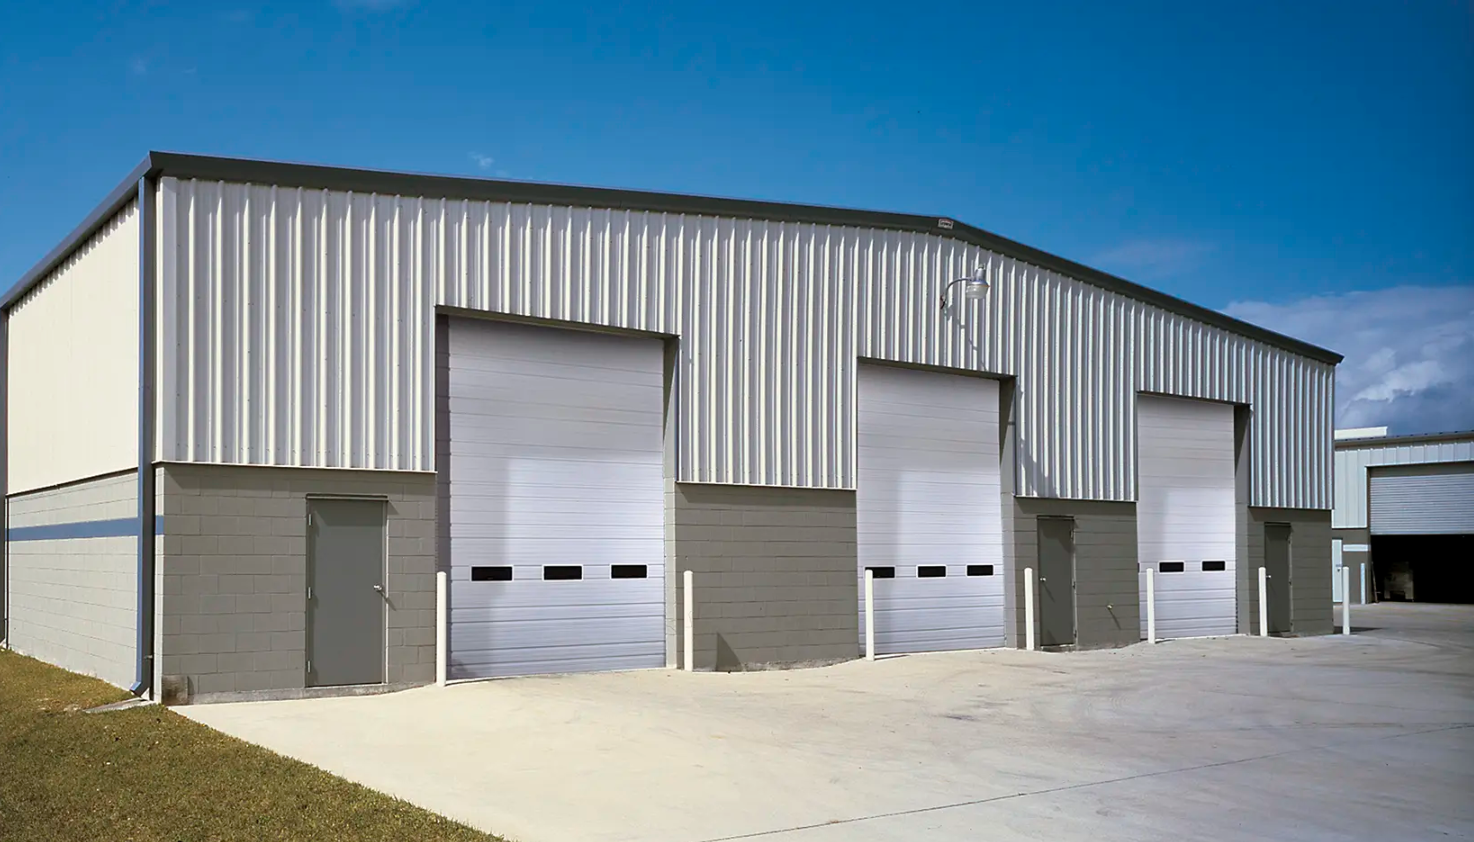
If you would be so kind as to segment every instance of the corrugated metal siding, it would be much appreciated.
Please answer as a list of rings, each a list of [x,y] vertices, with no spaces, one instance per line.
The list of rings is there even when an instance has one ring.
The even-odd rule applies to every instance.
[[[13,494],[132,468],[138,464],[138,314],[139,228],[135,201],[124,207],[49,275],[15,303],[7,316],[9,333],[7,392],[8,430],[8,492]]]
[[[1374,466],[1474,461],[1474,438],[1462,441],[1449,441],[1402,444],[1393,443],[1335,450],[1334,472],[1335,498],[1332,519],[1332,528],[1368,528],[1368,468]]]
[[[1024,495],[1114,500],[1134,498],[1134,395],[1140,390],[1254,404],[1254,505],[1327,508],[1330,502],[1330,367],[955,240],[918,233],[656,213],[371,195],[162,179],[163,300],[179,302],[161,317],[164,459],[424,470],[433,468],[431,315],[436,305],[678,335],[678,478],[684,481],[853,489],[857,357],[979,370],[1018,377],[1019,491]],[[953,302],[973,332],[973,345],[937,305],[942,286],[980,263],[989,267],[995,290],[986,300]]]

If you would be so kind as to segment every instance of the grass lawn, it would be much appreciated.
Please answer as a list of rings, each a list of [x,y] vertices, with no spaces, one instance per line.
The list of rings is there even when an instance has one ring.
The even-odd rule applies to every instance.
[[[395,842],[496,839],[398,800],[214,731],[156,705],[100,714],[84,714],[82,709],[127,698],[128,694],[101,681],[76,675],[8,651],[0,651],[0,840],[38,842],[82,840],[188,842],[212,840],[391,840]]]

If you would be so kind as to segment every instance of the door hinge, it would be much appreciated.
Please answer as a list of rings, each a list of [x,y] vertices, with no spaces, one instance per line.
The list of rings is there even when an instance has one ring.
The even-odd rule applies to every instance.
[[[309,527],[313,525],[313,515],[309,512],[307,515],[307,524]]]
[[[313,598],[313,588],[309,585],[306,591],[306,596],[309,601]]]
[[[313,670],[312,666],[312,662],[309,658],[306,662],[306,672],[310,674]]]

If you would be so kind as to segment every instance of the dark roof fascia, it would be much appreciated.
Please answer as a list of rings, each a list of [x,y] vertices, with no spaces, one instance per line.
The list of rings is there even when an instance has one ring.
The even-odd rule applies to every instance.
[[[134,181],[146,174],[234,182],[245,182],[303,188],[516,203],[564,205],[640,211],[732,217],[908,231],[960,240],[1293,352],[1333,366],[1344,358],[1340,354],[1272,331],[946,217],[865,211],[819,206],[638,191],[360,169],[153,151],[135,173]],[[79,236],[85,224],[31,271],[3,302],[6,306],[75,247],[77,241],[97,229],[95,225]],[[106,203],[88,217],[106,217],[120,205],[105,213]]]
[[[1474,431],[1457,431],[1452,432],[1359,438],[1334,441],[1334,450],[1350,450],[1388,446],[1400,446],[1461,441],[1474,441]]]
[[[150,157],[146,158],[96,206],[79,225],[18,280],[0,300],[0,310],[8,312],[14,304],[55,268],[69,258],[76,249],[101,228],[122,208],[136,197],[139,180],[150,174],[153,167]]]

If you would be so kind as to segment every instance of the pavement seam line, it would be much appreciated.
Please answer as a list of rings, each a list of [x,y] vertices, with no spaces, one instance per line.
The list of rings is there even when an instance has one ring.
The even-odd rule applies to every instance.
[[[914,815],[1076,790],[1167,775],[1184,773],[1228,766],[1308,752],[1324,751],[1373,742],[1472,728],[1474,723],[1458,723],[1452,725],[1327,745],[1293,749],[1256,756],[1093,781],[933,806],[862,816],[819,823],[767,830],[729,836],[707,838],[698,842],[733,842],[740,840],[760,838],[895,817]]]

